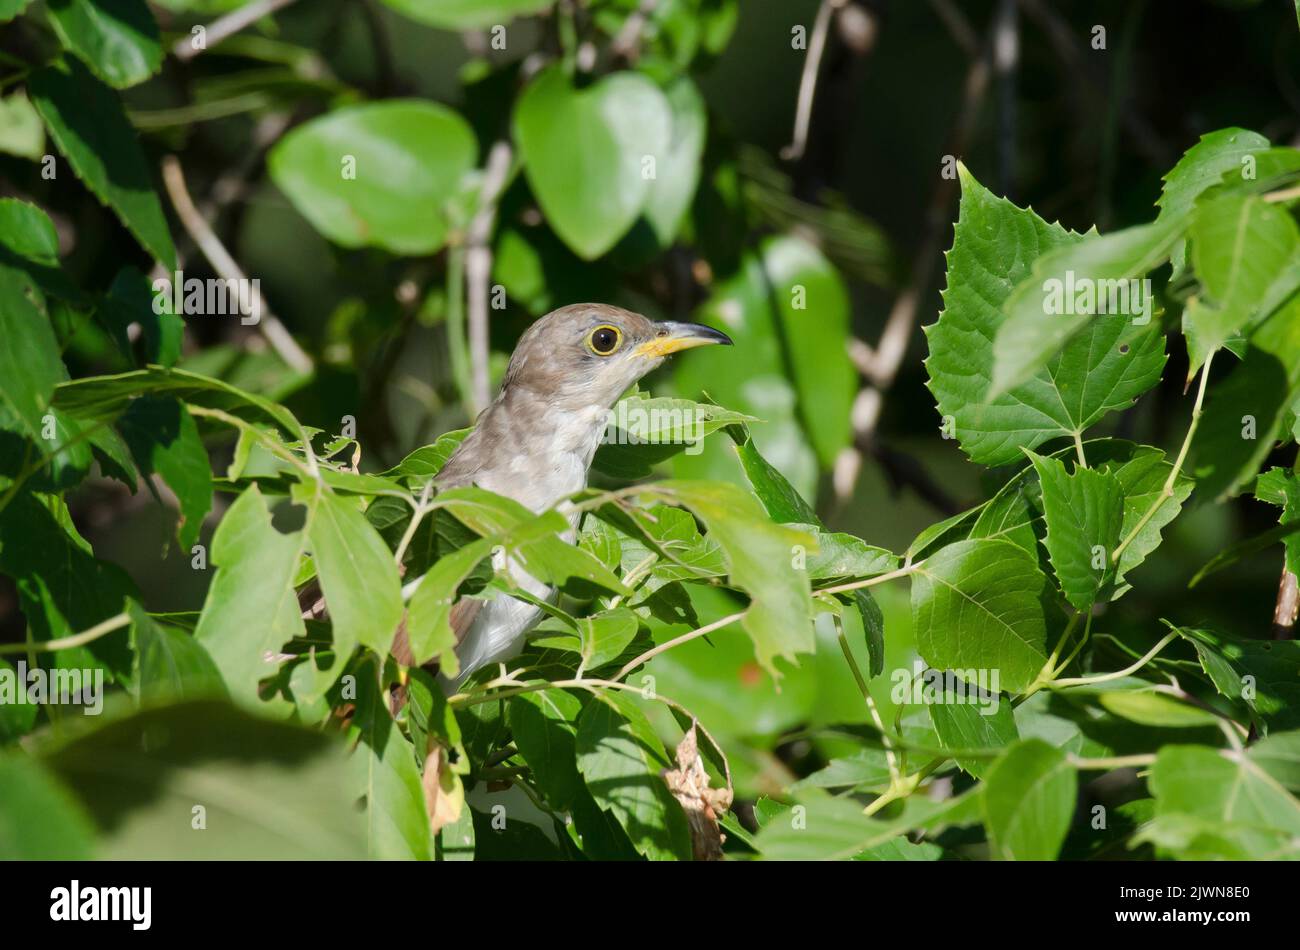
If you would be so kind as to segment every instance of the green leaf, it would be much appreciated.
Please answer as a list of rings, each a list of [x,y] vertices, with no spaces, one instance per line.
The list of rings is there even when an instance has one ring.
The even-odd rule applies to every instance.
[[[21,754],[0,755],[0,860],[17,861],[90,860],[95,848],[95,829],[79,802],[37,762]]]
[[[120,430],[142,475],[148,478],[156,474],[173,490],[180,504],[180,518],[177,528],[180,545],[186,552],[197,541],[204,519],[211,507],[213,485],[209,459],[193,419],[176,398],[145,395],[132,402],[119,421]]]
[[[1190,728],[1215,724],[1218,718],[1209,711],[1183,703],[1172,697],[1151,691],[1118,690],[1100,692],[1096,698],[1102,707],[1121,718],[1147,726],[1169,728]]]
[[[503,25],[516,17],[537,13],[553,5],[556,0],[382,0],[386,5],[412,20],[445,29],[457,31]]]
[[[1164,213],[1176,216],[1189,211],[1203,192],[1219,183],[1228,172],[1241,170],[1247,157],[1267,150],[1271,145],[1266,138],[1248,130],[1231,127],[1215,131],[1202,136],[1196,145],[1189,149],[1163,178],[1162,194],[1156,203]]]
[[[383,656],[387,655],[404,611],[401,595],[401,582],[392,553],[352,499],[348,499],[327,491],[320,484],[298,484],[294,490],[294,499],[309,507],[306,536],[329,612],[334,638],[334,651],[345,662],[358,643]]]
[[[657,86],[642,74],[621,71],[607,76],[580,90],[558,64],[541,71],[519,97],[514,117],[514,134],[520,148],[529,181],[553,230],[580,256],[590,261],[607,251],[632,227],[652,194],[653,178],[649,177],[647,159],[660,163],[668,157],[673,124],[669,103]]]
[[[1077,778],[1063,751],[1056,749],[1039,739],[1027,739],[1015,745],[993,764],[987,775],[983,797],[992,858],[1006,860],[1055,860],[1068,831],[1075,805]]]
[[[1280,434],[1286,410],[1300,391],[1300,298],[1295,298],[1252,333],[1243,361],[1225,378],[1211,386],[1206,396],[1204,414],[1192,444],[1193,471],[1200,490],[1210,497],[1223,498],[1233,495],[1254,478]]]
[[[31,0],[0,0],[0,23],[6,22],[18,16],[29,4]]]
[[[912,611],[918,651],[931,667],[960,671],[971,669],[999,670],[1001,687],[1011,692],[1022,692],[1034,681],[1046,661],[1046,620],[1043,602],[1048,587],[1034,557],[1010,541],[980,539],[957,542],[941,549],[916,566],[912,588]]]
[[[44,126],[26,94],[21,91],[0,99],[0,151],[38,162],[45,153],[45,143]],[[4,19],[0,12],[0,20]]]
[[[740,623],[754,642],[756,661],[777,679],[781,675],[774,664],[777,656],[796,663],[796,655],[815,651],[809,578],[806,572],[796,569],[792,563],[796,547],[815,551],[815,539],[803,532],[771,523],[753,496],[731,484],[675,480],[649,486],[661,499],[687,507],[707,525],[709,536],[722,547],[731,582],[752,598]]]
[[[117,566],[96,559],[89,544],[78,534],[65,505],[59,498],[20,492],[0,512],[0,571],[14,580],[19,596],[19,604],[35,641],[45,641],[78,634],[124,611],[128,599],[138,596],[130,577]],[[54,653],[55,661],[60,668],[105,668],[116,678],[129,678],[132,663],[125,628],[83,646]]]
[[[1192,819],[1191,830],[1174,850],[1178,857],[1206,857],[1223,848],[1225,839],[1233,856],[1260,859],[1274,858],[1295,850],[1294,840],[1300,835],[1300,803],[1252,759],[1241,754],[1199,746],[1167,745],[1159,750],[1148,781],[1156,801],[1156,821],[1166,823],[1175,818]]]
[[[460,668],[454,652],[458,641],[450,623],[451,610],[455,604],[458,590],[482,560],[490,556],[495,543],[494,538],[480,538],[438,559],[424,576],[410,601],[408,617],[408,637],[415,665],[422,665],[433,659],[440,659],[443,674],[453,678]]]
[[[195,639],[210,653],[234,699],[253,704],[258,699],[258,682],[276,670],[266,656],[305,631],[293,583],[304,541],[301,531],[284,535],[272,526],[270,513],[257,486],[246,489],[226,512],[213,535],[210,560],[217,568],[195,631]]]
[[[103,842],[97,856],[111,860],[255,860],[360,859],[366,856],[363,824],[348,793],[346,750],[341,743],[319,733],[250,716],[222,703],[198,702],[149,709],[103,725],[62,744],[43,757],[44,763],[70,788],[100,828]]]
[[[433,444],[419,448],[411,452],[396,466],[383,473],[389,477],[409,476],[427,480],[435,476],[472,430],[466,428],[442,434]]]
[[[451,224],[447,208],[462,191],[464,178],[476,162],[477,146],[471,127],[458,114],[439,104],[421,100],[389,100],[337,109],[295,128],[270,151],[267,168],[273,180],[303,216],[327,238],[345,247],[377,246],[401,255],[426,255],[438,250],[445,243]]]
[[[844,342],[849,335],[850,308],[847,290],[838,272],[816,247],[796,236],[780,236],[770,241],[764,249],[765,274],[770,282],[770,293],[798,397],[801,420],[823,468],[829,469],[852,438],[851,410],[859,379]]]
[[[707,132],[707,112],[704,100],[690,76],[683,75],[674,80],[664,92],[671,118],[671,133],[666,150],[657,163],[656,174],[644,207],[644,214],[661,246],[668,247],[677,236],[696,191]]]
[[[583,786],[578,770],[576,754],[576,729],[574,725],[582,706],[577,698],[561,690],[549,689],[516,695],[509,700],[509,720],[516,747],[531,770],[537,786],[552,807],[558,810],[568,810]]]
[[[654,465],[683,451],[689,453],[698,452],[705,437],[729,426],[757,421],[753,417],[715,405],[668,397],[651,397],[639,391],[619,401],[612,410],[610,424],[593,460],[594,468],[619,478],[633,479],[650,475]]]
[[[25,678],[18,675],[19,671],[6,659],[0,656],[0,683],[6,677],[13,685],[13,692],[0,686],[0,691],[4,696],[4,701],[0,703],[0,745],[27,734],[35,724],[37,716],[37,704],[30,701],[27,693]]]
[[[819,795],[805,795],[794,808],[781,809],[762,822],[755,843],[765,860],[845,860],[859,857],[907,832],[920,830],[936,834],[947,826],[972,824],[980,820],[982,789],[976,788],[960,796],[937,802],[916,796],[906,799],[901,814],[890,820],[864,817],[861,804],[848,799]]]
[[[673,766],[646,716],[631,699],[609,690],[594,695],[578,717],[575,743],[578,768],[591,795],[602,809],[607,809],[619,821],[639,852],[654,860],[672,859],[690,860],[691,846],[685,815],[662,779],[660,771]]]
[[[135,683],[137,698],[142,701],[208,698],[225,698],[226,691],[220,671],[204,647],[189,633],[163,622],[157,622],[137,603],[132,602],[128,608],[132,620],[131,641],[137,660]]]
[[[735,450],[753,490],[772,519],[779,523],[797,523],[820,524],[815,511],[778,469],[766,460],[759,451],[746,427],[743,431],[743,440],[737,441]]]
[[[400,859],[431,860],[433,845],[420,772],[411,743],[402,733],[389,712],[386,694],[379,681],[381,660],[368,654],[351,670],[357,677],[356,710],[349,730],[351,738],[359,743],[351,762],[355,788],[366,799],[366,828],[369,857],[382,860]]]
[[[1300,790],[1300,730],[1273,734],[1263,738],[1249,747],[1247,753],[1250,759],[1279,783],[1294,792]]]
[[[1089,387],[1100,385],[1103,398],[1124,406],[1156,382],[1163,364],[1163,341],[1153,318],[1154,303],[1151,290],[1139,281],[1169,258],[1170,251],[1186,230],[1187,218],[1164,215],[1152,223],[1102,235],[1093,234],[1046,253],[1033,262],[1031,273],[1017,285],[1004,304],[1005,319],[998,329],[994,345],[993,380],[988,395],[995,399],[1032,379],[1060,353],[1065,368],[1079,361],[1078,348],[1066,353],[1065,346],[1080,336],[1085,328],[1091,328],[1089,350],[1096,346],[1098,326],[1110,326],[1100,357],[1105,376],[1087,379]]]
[[[1027,341],[1041,328],[1060,326],[1070,317],[1044,314],[1043,278],[1038,276],[1039,262],[1089,246],[1091,242],[991,194],[963,169],[960,213],[948,262],[948,282],[939,322],[926,328],[930,353],[925,363],[941,416],[951,420],[962,448],[972,460],[991,466],[1020,460],[1020,448],[1033,448],[1055,437],[1080,434],[1110,411],[1125,408],[1158,380],[1165,361],[1163,336],[1155,322],[1138,327],[1123,313],[1097,316],[1059,352],[1046,353],[1011,388],[994,386],[995,351],[1007,340],[1016,287],[1037,287],[1032,326],[1025,332]],[[1081,275],[1095,276],[1084,261],[1071,260]]]
[[[119,89],[139,84],[159,70],[162,59],[159,29],[144,0],[48,0],[47,7],[51,22],[63,45],[82,59],[100,79]]]
[[[1300,728],[1300,642],[1240,639],[1205,628],[1176,627],[1170,626],[1195,647],[1203,669],[1219,693],[1235,701],[1244,703],[1252,712],[1260,733]]]
[[[1124,496],[1118,477],[1108,472],[1078,467],[1069,475],[1061,461],[1029,454],[1040,480],[1046,533],[1045,544],[1062,591],[1068,601],[1079,610],[1090,610],[1114,582],[1116,565],[1110,554],[1120,542],[1124,510]]]
[[[127,267],[119,271],[108,291],[95,310],[95,318],[109,333],[126,357],[134,364],[158,364],[171,367],[179,358],[184,334],[184,319],[172,312],[169,298],[156,296],[147,277],[133,267]],[[136,360],[135,345],[131,342],[129,327],[138,323],[140,330],[140,361]],[[161,313],[155,311],[155,301],[162,299]]]
[[[817,580],[840,578],[864,579],[898,569],[900,562],[898,556],[882,548],[868,544],[860,538],[846,533],[824,531],[815,525],[792,524],[795,529],[806,531],[816,539],[817,550],[808,556],[806,567],[810,578]]]
[[[1279,518],[1279,526],[1296,525],[1300,520],[1300,479],[1294,471],[1275,467],[1259,476],[1256,484],[1255,495],[1259,500],[1283,508]],[[1286,569],[1294,573],[1300,570],[1300,537],[1292,533],[1283,538]]]
[[[141,244],[168,271],[175,271],[175,251],[159,199],[154,191],[145,157],[115,93],[93,77],[76,59],[50,65],[31,75],[28,90],[53,139],[80,179],[116,215]]]
[[[56,385],[66,377],[57,340],[45,312],[45,304],[41,292],[26,272],[0,263],[0,334],[6,342],[0,349],[0,422],[7,418],[14,420],[5,428],[13,428],[41,444],[45,416],[51,403]]]
[[[928,703],[927,708],[936,733],[943,748],[959,750],[994,749],[1006,747],[1018,741],[1019,735],[1010,702],[1001,694],[990,698],[996,702],[992,707],[970,700],[964,702],[953,694],[945,692],[937,699]],[[989,760],[958,755],[955,760],[960,767],[975,778],[985,778],[990,766]]]
[[[1189,380],[1212,352],[1265,315],[1259,310],[1277,281],[1294,288],[1295,278],[1286,275],[1300,248],[1300,233],[1288,212],[1255,196],[1226,194],[1198,203],[1191,227],[1192,255],[1197,275],[1213,302],[1208,304],[1197,298],[1184,312],[1184,330],[1188,337],[1191,360],[1188,372]]]

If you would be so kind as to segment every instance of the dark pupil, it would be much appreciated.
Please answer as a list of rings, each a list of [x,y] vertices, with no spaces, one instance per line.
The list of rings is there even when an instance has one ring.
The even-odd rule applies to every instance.
[[[593,348],[600,353],[608,353],[612,351],[616,342],[616,335],[611,329],[599,329],[593,333],[592,342]]]

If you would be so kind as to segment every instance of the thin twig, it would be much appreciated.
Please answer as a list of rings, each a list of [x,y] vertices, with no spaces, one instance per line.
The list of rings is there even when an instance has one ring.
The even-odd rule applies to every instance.
[[[170,155],[163,158],[162,165],[163,180],[178,217],[193,241],[220,277],[226,280],[237,280],[250,286],[252,310],[259,316],[257,326],[268,342],[286,364],[300,373],[311,373],[313,362],[266,305],[258,285],[250,281],[195,207],[187,189],[182,168],[178,159]]]
[[[287,6],[296,0],[256,0],[219,18],[204,28],[204,45],[195,47],[193,36],[181,38],[173,47],[173,56],[182,61],[187,61],[258,20]]]
[[[468,229],[465,263],[468,311],[468,339],[471,368],[471,390],[474,401],[470,415],[475,415],[489,404],[490,396],[488,313],[489,309],[489,286],[492,258],[490,243],[499,199],[508,181],[513,161],[513,152],[509,143],[503,140],[497,142],[490,151],[479,196],[478,207]]]
[[[122,612],[80,633],[57,639],[40,642],[26,642],[19,644],[0,644],[0,654],[36,652],[52,652],[81,646],[126,626],[132,621],[127,612]]]
[[[845,4],[848,0],[822,0],[815,18],[804,62],[796,105],[796,111],[791,144],[781,150],[781,158],[788,160],[798,160],[805,152],[819,72],[833,13]]]

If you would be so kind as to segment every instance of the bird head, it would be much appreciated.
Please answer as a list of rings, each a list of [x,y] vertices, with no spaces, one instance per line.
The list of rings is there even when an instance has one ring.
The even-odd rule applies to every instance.
[[[621,394],[675,352],[704,345],[733,343],[725,333],[700,324],[669,321],[657,322],[630,311],[604,304],[576,304],[555,310],[533,323],[520,339],[511,358],[502,389],[526,389],[545,396],[553,408],[577,410],[593,406],[611,407]]]

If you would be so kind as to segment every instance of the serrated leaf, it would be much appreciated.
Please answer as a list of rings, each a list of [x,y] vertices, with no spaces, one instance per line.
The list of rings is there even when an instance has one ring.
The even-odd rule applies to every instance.
[[[204,648],[192,635],[166,623],[156,621],[140,606],[134,602],[127,608],[132,618],[131,641],[137,660],[134,689],[140,701],[165,699],[225,698],[226,690],[217,666]]]
[[[1280,527],[1300,522],[1300,480],[1294,471],[1280,468],[1273,468],[1259,476],[1256,484],[1255,495],[1259,500],[1282,508],[1279,518]],[[1284,537],[1286,569],[1295,574],[1300,569],[1300,537],[1293,533]]]
[[[29,93],[51,136],[78,176],[101,202],[109,206],[144,248],[169,271],[175,270],[175,251],[159,199],[152,186],[149,167],[116,93],[98,81],[76,59],[51,64],[30,76]]]
[[[357,678],[355,709],[349,731],[357,746],[351,763],[355,789],[366,798],[367,851],[372,859],[431,860],[433,846],[420,773],[410,741],[404,736],[389,712],[386,695],[379,682],[381,659],[367,655],[353,670]]]
[[[126,88],[142,82],[159,70],[163,58],[158,26],[144,0],[46,0],[50,20],[63,45],[74,52],[102,79],[115,88]]]
[[[141,473],[146,477],[159,476],[176,495],[180,508],[177,533],[181,548],[187,552],[198,539],[203,521],[211,507],[213,486],[210,462],[193,419],[177,399],[165,396],[144,395],[132,402],[119,421],[120,430]]]
[[[495,542],[493,538],[480,538],[437,560],[425,575],[410,601],[408,617],[408,636],[415,666],[440,658],[442,672],[449,677],[457,676],[459,666],[455,653],[457,641],[450,619],[458,590],[482,560],[490,555]]]
[[[1181,857],[1228,856],[1219,852],[1225,840],[1236,853],[1230,856],[1266,859],[1295,853],[1295,841],[1300,835],[1300,803],[1251,759],[1239,753],[1200,746],[1168,745],[1159,750],[1148,781],[1156,801],[1157,823],[1185,817],[1192,820],[1192,825],[1176,844],[1167,838],[1162,843]]]
[[[276,669],[265,655],[305,632],[300,610],[292,584],[305,541],[300,531],[284,535],[272,526],[270,513],[257,486],[246,489],[226,512],[214,533],[209,561],[217,568],[196,627],[195,638],[208,652],[220,671],[232,698],[254,705],[258,698],[258,682]]]
[[[44,417],[52,401],[55,388],[68,375],[61,361],[59,347],[45,309],[43,296],[27,273],[0,263],[0,333],[6,342],[0,349],[0,409],[9,410],[0,414],[0,419],[7,417],[13,420],[7,428],[13,428],[32,439],[39,440],[44,428]]]
[[[715,405],[668,397],[652,397],[638,392],[619,401],[611,412],[610,424],[592,462],[593,468],[619,478],[633,479],[649,475],[654,465],[683,451],[690,453],[699,451],[698,446],[705,437],[729,426],[758,421],[753,417]]]
[[[1107,593],[1114,580],[1116,564],[1110,555],[1120,541],[1125,499],[1118,478],[1107,472],[1077,467],[1071,475],[1059,459],[1041,457],[1029,454],[1039,476],[1046,533],[1044,543],[1063,594],[1077,610],[1088,610]]]
[[[1020,693],[1034,681],[1046,661],[1046,620],[1043,601],[1048,585],[1033,556],[1010,541],[981,539],[958,542],[944,547],[916,566],[912,584],[912,611],[918,651],[930,666],[941,669],[999,669],[1002,688]]]
[[[45,153],[45,131],[39,116],[25,93],[20,91],[0,99],[0,151],[38,162]],[[0,11],[0,21],[4,17]]]
[[[377,246],[402,255],[422,255],[434,252],[444,244],[451,226],[447,209],[462,190],[462,181],[476,161],[478,147],[468,122],[446,107],[429,101],[396,99],[345,107],[304,123],[285,136],[268,154],[268,173],[297,209],[325,237],[345,247]]]
[[[1190,354],[1189,380],[1213,351],[1267,314],[1260,312],[1276,281],[1283,280],[1283,293],[1286,287],[1294,288],[1295,278],[1286,275],[1300,251],[1300,233],[1289,213],[1255,196],[1227,194],[1198,202],[1191,224],[1192,257],[1196,273],[1212,302],[1193,301],[1183,313]]]
[[[401,595],[401,582],[392,553],[352,500],[334,494],[317,485],[299,484],[294,491],[295,500],[309,507],[305,532],[331,620],[336,655],[345,663],[358,643],[382,656],[387,655],[404,611]]]
[[[1232,700],[1243,703],[1250,709],[1259,732],[1263,734],[1300,728],[1300,642],[1257,640],[1237,638],[1205,628],[1178,627],[1170,626],[1195,647],[1203,670],[1219,693]]]
[[[709,537],[718,542],[724,552],[731,581],[752,599],[740,623],[754,642],[756,661],[777,679],[781,675],[774,663],[778,656],[796,663],[797,654],[815,651],[809,576],[792,565],[796,545],[808,552],[815,550],[815,539],[803,532],[772,523],[752,495],[730,484],[675,480],[649,486],[661,499],[687,507],[707,525]]]
[[[1055,860],[1066,835],[1075,808],[1077,778],[1063,751],[1056,749],[1039,739],[1027,739],[1015,745],[993,764],[987,775],[983,797],[992,858],[1004,860]]]
[[[1060,355],[1064,370],[1069,371],[1082,354],[1101,353],[1102,376],[1087,375],[1089,387],[1101,386],[1102,398],[1116,402],[1106,408],[1124,407],[1158,380],[1163,363],[1163,339],[1154,320],[1152,291],[1140,281],[1169,258],[1170,251],[1186,230],[1187,218],[1164,215],[1155,222],[1103,235],[1091,234],[1040,256],[1034,263],[1028,276],[1017,285],[1003,304],[1004,317],[994,341],[994,366],[988,398],[995,399],[1031,380]],[[1081,338],[1089,342],[1086,350],[1067,350],[1067,345]],[[1098,328],[1109,329],[1098,341]]]
[[[974,461],[993,466],[1019,460],[1021,448],[1033,448],[1054,437],[1080,434],[1112,410],[1124,408],[1158,380],[1165,361],[1163,337],[1155,323],[1137,327],[1122,313],[1097,316],[1059,351],[1047,352],[1009,386],[994,386],[995,350],[1018,337],[1007,331],[1015,289],[1037,280],[1037,302],[1026,340],[1045,325],[1058,326],[1071,317],[1043,313],[1043,279],[1038,276],[1039,263],[1054,254],[1075,253],[1087,240],[991,194],[963,169],[961,208],[952,250],[948,254],[948,284],[939,321],[926,329],[930,350],[927,360],[928,382],[942,416],[952,418],[961,447]],[[1082,275],[1095,276],[1085,261],[1070,259]]]
[[[1212,385],[1206,395],[1204,413],[1192,444],[1192,469],[1200,489],[1213,498],[1229,497],[1253,479],[1273,447],[1288,408],[1300,390],[1300,298],[1295,298],[1251,334],[1245,356],[1227,377]]]
[[[659,773],[673,766],[645,714],[628,698],[608,690],[593,696],[577,719],[576,745],[578,768],[592,797],[602,809],[608,809],[618,820],[638,850],[648,858],[689,860],[692,848],[684,814]]]
[[[509,700],[509,720],[516,747],[531,770],[538,788],[553,807],[559,810],[567,810],[582,788],[582,778],[577,769],[575,724],[581,709],[581,703],[571,694],[558,690],[544,690],[516,695]]]
[[[946,692],[927,703],[930,718],[941,745],[945,749],[966,750],[1003,748],[1017,741],[1019,735],[1010,702],[1001,694],[986,698],[987,702],[961,701],[955,694]],[[975,778],[983,778],[988,772],[991,763],[986,759],[958,755],[955,760],[962,769]]]

